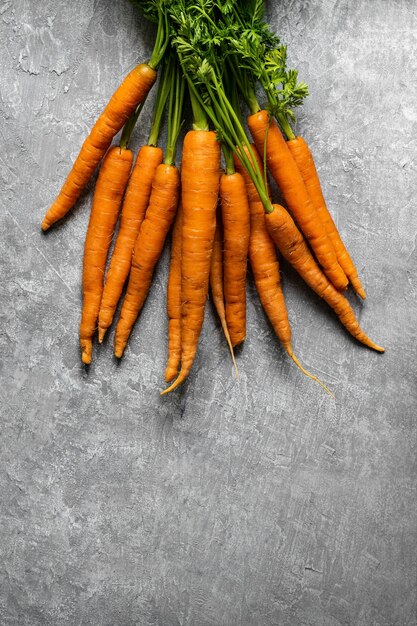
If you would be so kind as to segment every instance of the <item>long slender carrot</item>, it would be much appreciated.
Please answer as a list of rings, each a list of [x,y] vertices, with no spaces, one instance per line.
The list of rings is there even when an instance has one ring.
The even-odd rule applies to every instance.
[[[83,363],[87,364],[91,363],[92,353],[92,339],[96,328],[103,288],[104,271],[109,248],[114,231],[120,207],[134,157],[131,151],[114,145],[108,152],[103,161],[97,181],[85,243],[83,266],[82,288],[83,292],[83,305],[80,329],[80,342]]]
[[[180,181],[180,174],[175,164],[175,158],[178,136],[180,131],[184,91],[184,86],[178,65],[167,63],[170,68],[166,88],[170,94],[168,112],[168,133],[167,144],[164,162],[157,167],[152,185],[152,190],[148,207],[137,238],[134,250],[130,275],[126,294],[123,303],[115,334],[114,351],[116,357],[120,358],[123,354],[128,338],[139,313],[142,308],[148,294],[155,266],[161,254],[166,236],[174,219],[178,205]]]
[[[303,373],[324,388],[329,394],[333,395],[320,379],[308,372],[301,364],[293,351],[291,340],[291,328],[281,282],[280,268],[275,246],[267,228],[263,203],[255,186],[249,174],[235,155],[235,169],[242,174],[246,186],[250,211],[250,227],[249,258],[256,287],[264,310],[278,338],[289,356]],[[255,145],[251,145],[252,151],[260,170],[264,167]],[[269,186],[266,180],[267,190],[270,196]],[[248,149],[244,149],[250,159]]]
[[[175,166],[162,163],[156,170],[152,185],[152,190],[148,207],[137,238],[133,254],[130,274],[126,293],[123,303],[116,329],[114,351],[116,357],[121,358],[125,349],[130,333],[148,294],[155,266],[161,254],[166,236],[174,219],[178,204],[180,177],[178,170]]]
[[[241,174],[237,172],[231,173],[227,172],[220,177],[220,193],[224,238],[224,291],[226,314],[226,319],[232,345],[235,346],[243,342],[246,336],[246,285],[247,259],[249,242],[250,220],[246,188],[244,180]]]
[[[106,107],[96,122],[84,143],[78,156],[57,198],[47,212],[42,223],[42,230],[46,231],[56,222],[64,217],[76,202],[110,145],[113,138],[125,124],[136,108],[146,97],[156,78],[157,74],[155,70],[147,64],[139,64],[128,74],[111,98]]]
[[[309,249],[303,237],[288,212],[281,205],[275,205],[272,213],[267,214],[265,218],[269,232],[281,253],[296,270],[305,281],[320,297],[324,299],[335,312],[348,332],[359,341],[365,345],[379,352],[384,352],[384,348],[379,346],[369,339],[360,326],[348,301],[332,284],[318,266]]]
[[[355,266],[342,240],[324,199],[320,182],[312,154],[306,141],[302,137],[298,136],[287,142],[288,147],[297,165],[318,215],[325,228],[328,235],[333,245],[339,263],[356,292],[361,298],[366,299],[366,294],[360,280]]]
[[[184,140],[181,171],[183,220],[182,235],[182,293],[183,305],[181,333],[182,339],[181,369],[178,377],[162,394],[170,392],[186,379],[190,371],[196,354],[199,337],[204,317],[205,306],[208,290],[211,260],[216,223],[216,209],[218,198],[220,170],[220,145],[213,131],[203,130],[193,130],[188,132]]]
[[[234,354],[233,347],[228,328],[226,319],[226,315],[224,291],[223,268],[223,235],[220,217],[218,214],[214,240],[209,279],[213,302],[220,320],[221,324],[236,372],[237,376],[239,376],[238,370]]]
[[[150,198],[152,183],[157,167],[162,163],[163,153],[161,148],[153,146],[145,145],[140,149],[128,183],[122,209],[120,227],[107,275],[100,307],[98,323],[98,339],[101,344],[107,329],[111,326],[117,305],[120,299],[124,284],[130,271],[133,250]]]
[[[181,286],[181,258],[182,236],[182,209],[180,204],[178,209],[172,233],[170,264],[167,289],[168,340],[168,356],[165,377],[166,382],[171,382],[178,375],[181,358],[181,315],[182,309]]]
[[[277,124],[269,115],[267,111],[263,110],[248,117],[248,125],[258,151],[262,155],[265,147],[267,165],[272,175],[282,192],[290,210],[310,244],[318,261],[323,268],[329,278],[338,289],[343,289],[347,287],[348,281],[337,260],[336,253],[323,225],[317,217],[317,213],[308,193],[301,175]]]

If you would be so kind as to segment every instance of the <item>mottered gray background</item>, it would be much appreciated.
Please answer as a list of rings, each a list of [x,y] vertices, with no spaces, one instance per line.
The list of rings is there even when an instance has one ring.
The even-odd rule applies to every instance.
[[[335,391],[336,402],[298,372],[282,351],[260,307],[250,274],[248,278],[249,337],[238,355],[240,382],[236,381],[216,317],[209,303],[198,355],[188,382],[171,397],[160,398],[166,354],[165,296],[168,252],[158,265],[151,292],[120,365],[112,357],[112,336],[95,354],[89,372],[80,365],[78,337],[82,251],[91,200],[92,183],[68,219],[44,237],[40,232],[41,216],[58,191],[89,128],[126,72],[137,62],[149,57],[154,33],[126,0],[0,0],[0,122],[1,250],[0,623],[6,625],[98,625],[408,626],[415,624],[416,570],[415,452],[416,370],[417,14],[413,0],[295,0],[268,3],[268,16],[289,47],[289,61],[309,85],[312,94],[299,114],[297,130],[311,143],[331,211],[358,267],[369,297],[365,305],[349,295],[366,333],[387,347],[383,357],[361,347],[347,335],[330,310],[283,264],[283,277],[296,354]],[[135,133],[134,149],[147,139],[152,97]]]

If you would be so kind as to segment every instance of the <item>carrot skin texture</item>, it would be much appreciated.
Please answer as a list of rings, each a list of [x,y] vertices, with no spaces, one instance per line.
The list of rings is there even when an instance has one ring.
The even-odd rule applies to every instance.
[[[361,328],[347,299],[332,284],[318,266],[300,232],[288,212],[281,205],[273,205],[274,209],[272,213],[266,215],[265,219],[271,236],[281,253],[300,275],[315,293],[325,300],[334,311],[348,332],[360,342],[370,348],[378,352],[384,352],[384,349],[370,340]]]
[[[339,263],[353,287],[355,291],[361,298],[366,299],[366,294],[360,280],[355,266],[340,236],[336,226],[326,204],[312,154],[307,143],[302,137],[298,136],[293,140],[288,141],[287,144],[302,176],[308,192],[315,207],[320,220],[321,220],[332,243]]]
[[[163,153],[161,148],[152,146],[142,146],[139,152],[128,183],[122,207],[120,227],[107,274],[100,308],[98,324],[99,342],[101,342],[107,329],[111,326],[115,312],[122,293],[123,287],[130,270],[133,250],[149,201],[153,180],[157,167],[162,163]]]
[[[115,333],[114,352],[116,357],[121,359],[134,323],[142,308],[148,294],[155,266],[162,252],[166,236],[174,219],[178,204],[180,177],[178,170],[175,166],[160,164],[156,170],[152,185],[152,190],[148,207],[137,238],[132,259],[131,269],[126,293],[122,306]]]
[[[245,184],[243,177],[238,171],[233,174],[223,174],[220,179],[220,195],[222,215],[224,244],[224,293],[227,325],[233,347],[243,342],[246,336],[246,281],[248,249],[249,245],[250,222],[249,209]]]
[[[322,223],[318,218],[317,213],[308,193],[301,175],[288,147],[276,122],[272,119],[268,128],[269,114],[264,110],[248,117],[248,125],[258,151],[262,155],[264,151],[264,140],[267,131],[266,152],[266,159],[268,168],[283,194],[289,209],[309,242],[318,261],[337,289],[346,289],[348,282],[347,278],[339,264],[332,244]]]
[[[247,190],[250,212],[250,225],[249,258],[255,283],[261,303],[276,335],[290,357],[293,353],[291,343],[291,327],[289,322],[287,309],[282,288],[280,268],[275,245],[269,234],[266,223],[264,207],[254,184],[251,178],[238,159],[235,156],[235,167],[243,176]],[[263,164],[255,145],[251,145],[252,150],[262,172]]]
[[[42,230],[46,231],[56,222],[64,217],[76,202],[110,145],[113,138],[120,130],[139,104],[145,99],[157,76],[156,71],[146,64],[138,64],[125,78],[113,95],[104,110],[95,123],[90,133],[84,142],[79,154],[58,196],[45,215],[42,224]]]
[[[92,339],[96,329],[98,316],[103,289],[105,267],[110,245],[115,228],[120,207],[134,157],[131,151],[115,146],[109,150],[102,164],[96,185],[88,228],[85,243],[83,263],[82,289],[83,293],[83,304],[80,328],[80,343],[83,363],[87,364],[91,363],[92,353]]]
[[[226,319],[226,313],[224,297],[223,262],[223,235],[221,221],[218,215],[215,234],[211,261],[209,282],[213,301],[215,308],[220,320],[221,324],[230,352],[237,376],[238,370],[235,359],[231,340]]]
[[[173,227],[172,237],[170,263],[167,290],[168,339],[168,356],[165,377],[166,382],[170,382],[178,375],[181,359],[181,319],[182,309],[181,286],[181,259],[182,237],[182,209],[180,204]]]
[[[209,277],[216,223],[216,210],[218,199],[220,171],[220,145],[213,131],[193,130],[188,132],[184,140],[181,170],[183,220],[182,231],[182,323],[181,328],[182,340],[181,367],[180,374],[171,386],[164,390],[162,394],[170,392],[186,379],[191,369],[196,353],[204,315],[209,283]]]

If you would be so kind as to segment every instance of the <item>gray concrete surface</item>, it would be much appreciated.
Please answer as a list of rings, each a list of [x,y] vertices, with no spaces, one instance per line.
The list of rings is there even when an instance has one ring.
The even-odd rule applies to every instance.
[[[77,336],[80,312],[80,276],[83,242],[91,198],[88,192],[68,219],[47,236],[40,235],[40,218],[56,194],[90,126],[125,72],[150,53],[152,34],[126,0],[0,0],[0,66],[1,306],[0,625],[99,625],[408,626],[415,623],[416,575],[415,455],[416,374],[417,16],[413,0],[291,0],[268,5],[270,18],[289,45],[289,58],[310,86],[312,94],[300,114],[298,128],[312,144],[329,204],[364,280],[369,298],[364,306],[351,297],[364,329],[388,350],[380,357],[352,341],[327,308],[284,266],[285,289],[297,355],[336,393],[336,403],[297,371],[286,358],[269,328],[249,278],[248,310],[250,335],[239,355],[241,382],[234,380],[226,348],[210,305],[191,378],[179,393],[160,399],[166,352],[165,292],[167,253],[159,264],[152,291],[121,365],[113,361],[111,340],[97,351],[89,373],[80,366]],[[145,140],[150,114],[147,109],[134,142],[136,148]]]

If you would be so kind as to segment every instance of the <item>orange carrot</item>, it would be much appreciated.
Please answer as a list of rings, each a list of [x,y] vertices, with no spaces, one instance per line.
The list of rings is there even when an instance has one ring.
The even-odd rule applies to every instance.
[[[265,218],[269,232],[281,253],[296,270],[305,281],[320,297],[324,299],[335,312],[348,332],[359,341],[365,345],[379,352],[384,352],[384,348],[379,346],[369,339],[360,326],[348,301],[332,284],[318,266],[311,253],[305,241],[288,212],[281,205],[273,205],[274,209],[272,213],[267,214]]]
[[[209,277],[216,223],[216,208],[218,199],[220,160],[220,145],[214,132],[205,130],[193,130],[188,132],[184,140],[181,173],[183,221],[182,232],[182,299],[183,303],[181,332],[182,349],[180,374],[171,386],[164,390],[162,394],[170,392],[186,379],[190,371],[196,354],[199,337],[204,317],[205,305],[208,291]]]
[[[173,227],[171,249],[170,266],[168,279],[167,294],[168,334],[168,357],[165,378],[166,382],[170,382],[178,375],[181,358],[181,313],[182,309],[181,290],[181,260],[182,226],[182,210],[180,204]]]
[[[227,324],[226,317],[224,291],[223,268],[223,236],[220,215],[218,215],[214,240],[209,279],[213,301],[215,307],[220,320],[221,324],[230,352],[233,364],[234,364],[237,376],[239,375],[232,344]]]
[[[246,279],[250,224],[249,209],[244,179],[240,173],[236,172],[231,174],[225,173],[220,177],[220,195],[224,236],[224,291],[226,314],[226,319],[232,345],[235,346],[243,342],[246,336]]]
[[[343,289],[347,287],[348,281],[337,260],[336,253],[323,225],[317,217],[317,213],[308,193],[301,175],[275,120],[270,119],[267,111],[263,110],[248,117],[248,125],[259,153],[263,154],[266,139],[266,159],[269,170],[282,192],[290,210],[310,244],[319,262],[329,278],[338,289]]]
[[[281,282],[280,268],[274,243],[269,234],[266,223],[264,207],[257,190],[249,174],[235,155],[235,169],[242,174],[246,186],[250,211],[250,227],[249,258],[256,287],[264,310],[278,338],[289,356],[305,375],[316,382],[332,396],[332,392],[315,376],[310,373],[303,367],[294,353],[291,342],[291,328]],[[251,145],[252,151],[261,172],[263,168],[263,164],[255,146]],[[245,146],[245,151],[250,159],[250,153]],[[270,190],[267,182],[267,191],[270,196]]]
[[[159,165],[155,172],[149,204],[137,238],[134,250],[128,285],[116,329],[114,351],[116,357],[121,358],[127,343],[128,338],[139,313],[142,308],[148,294],[155,266],[161,254],[166,236],[174,219],[178,204],[180,178],[178,170],[175,166],[163,163]]]
[[[97,181],[85,243],[82,280],[83,302],[82,317],[80,327],[80,341],[83,363],[87,364],[91,363],[92,353],[92,338],[96,329],[97,321],[103,289],[104,272],[109,248],[114,231],[120,207],[132,164],[133,158],[132,152],[115,145],[108,152],[103,161]]]
[[[146,145],[140,149],[128,183],[122,208],[120,227],[107,275],[100,307],[98,323],[98,339],[101,344],[107,329],[111,326],[117,305],[121,296],[123,286],[130,271],[133,249],[148,205],[151,192],[152,182],[157,167],[161,164],[163,157],[162,148]]]
[[[336,226],[328,209],[323,195],[319,179],[312,154],[307,143],[302,137],[299,136],[287,142],[288,147],[295,161],[302,176],[308,192],[317,212],[319,218],[323,224],[332,243],[339,263],[357,294],[365,300],[366,294],[363,288],[354,264],[340,236]]]
[[[250,228],[249,257],[256,287],[263,307],[277,336],[288,354],[292,353],[291,340],[291,329],[288,317],[287,309],[282,289],[279,265],[275,246],[268,232],[265,220],[265,214],[263,205],[256,188],[248,173],[238,159],[235,157],[235,169],[243,175],[246,186],[250,210]],[[261,172],[263,167],[261,159],[254,145],[251,145],[252,149]]]
[[[146,64],[138,64],[126,77],[111,98],[106,107],[94,125],[89,135],[85,141],[75,162],[57,198],[47,212],[42,223],[42,230],[46,231],[56,222],[64,217],[73,206],[91,177],[100,161],[105,154],[113,138],[124,125],[139,104],[144,101],[157,76],[156,71]]]

